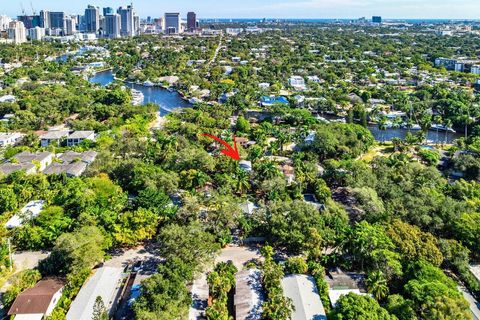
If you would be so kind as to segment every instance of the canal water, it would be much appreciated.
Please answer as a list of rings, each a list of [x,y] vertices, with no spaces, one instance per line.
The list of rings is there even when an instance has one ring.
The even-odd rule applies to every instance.
[[[171,92],[161,87],[147,87],[142,85],[130,83],[125,83],[125,86],[142,92],[144,96],[143,104],[152,103],[158,104],[160,108],[160,115],[163,116],[168,113],[178,108],[184,108],[192,106],[188,101],[184,100],[177,92]],[[89,79],[90,82],[99,84],[103,86],[106,86],[114,81],[114,77],[111,70],[97,73]]]
[[[177,92],[172,92],[160,87],[147,87],[139,84],[125,83],[126,86],[141,91],[144,95],[144,104],[153,103],[160,105],[160,113],[162,116],[170,112],[175,109],[189,107],[192,105],[183,99]],[[409,131],[407,129],[399,128],[390,128],[386,130],[380,130],[376,125],[369,125],[368,128],[370,130],[377,141],[390,141],[394,138],[404,139]],[[447,132],[438,132],[430,130],[427,134],[427,141],[434,143],[450,143],[454,140],[459,138],[463,135],[457,133]],[[90,82],[99,84],[105,86],[113,82],[114,78],[112,71],[105,71],[103,72],[99,72],[89,79]],[[414,134],[419,131],[410,131]]]

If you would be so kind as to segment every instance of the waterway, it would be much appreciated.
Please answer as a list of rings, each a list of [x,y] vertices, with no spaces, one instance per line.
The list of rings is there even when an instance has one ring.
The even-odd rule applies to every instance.
[[[163,116],[172,111],[176,109],[181,108],[191,107],[190,103],[182,98],[177,92],[171,92],[161,87],[156,86],[154,87],[148,87],[138,84],[130,83],[126,82],[125,86],[142,92],[144,96],[143,104],[152,103],[158,104],[160,108],[160,115]],[[99,84],[103,86],[106,86],[114,81],[114,77],[111,71],[105,71],[94,74],[94,76],[89,79],[90,82]]]
[[[192,105],[185,100],[176,92],[172,92],[160,87],[147,87],[139,84],[125,83],[126,86],[141,91],[144,95],[144,100],[143,104],[152,103],[158,104],[160,107],[160,113],[162,116],[178,108],[190,107]],[[390,141],[394,138],[404,139],[409,131],[407,129],[399,128],[390,128],[386,130],[381,130],[375,125],[369,125],[368,128],[370,130],[377,141]],[[430,130],[427,134],[427,141],[431,143],[450,143],[462,136],[461,134],[449,132],[436,131]],[[111,71],[104,71],[96,74],[88,80],[91,82],[106,86],[114,81],[114,76]],[[410,131],[414,134],[419,131]]]

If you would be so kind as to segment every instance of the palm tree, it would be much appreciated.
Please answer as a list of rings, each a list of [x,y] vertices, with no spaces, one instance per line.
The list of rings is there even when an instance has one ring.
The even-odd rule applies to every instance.
[[[445,144],[447,143],[448,137],[448,132],[450,131],[448,131],[452,126],[452,121],[450,119],[446,119],[444,123],[445,129],[446,129],[445,132]]]
[[[381,300],[388,296],[389,290],[387,282],[382,272],[380,271],[375,271],[371,273],[370,273],[367,279],[366,278],[366,283],[368,291],[373,294],[373,295],[377,300]]]
[[[439,139],[438,135],[439,137],[439,129],[438,124],[439,126],[442,122],[442,117],[440,115],[436,115],[434,118],[434,121],[436,125],[437,123],[436,130],[436,139],[437,143]]]
[[[383,132],[387,130],[387,122],[386,117],[383,116],[379,118],[378,123],[378,127],[381,132],[381,138],[382,142],[385,142],[384,138],[384,134]]]
[[[280,175],[280,173],[274,162],[268,161],[263,161],[259,166],[258,171],[258,175],[265,179],[270,179]]]
[[[241,169],[237,169],[237,171],[235,175],[235,181],[236,191],[241,194],[245,193],[250,187],[250,179],[249,175],[246,171]]]

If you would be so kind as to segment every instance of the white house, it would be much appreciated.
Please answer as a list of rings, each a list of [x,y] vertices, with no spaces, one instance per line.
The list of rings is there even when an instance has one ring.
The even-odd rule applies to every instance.
[[[26,290],[17,296],[9,310],[7,315],[15,315],[14,320],[39,320],[43,319],[51,314],[61,297],[64,285],[62,280],[55,278],[48,278],[39,281],[34,287]]]
[[[281,282],[285,297],[290,298],[294,306],[294,310],[291,316],[291,320],[326,320],[326,313],[321,300],[314,280],[312,276],[302,275],[296,274],[298,275],[290,275],[283,278]]]
[[[5,95],[1,97],[0,98],[0,103],[10,102],[14,102],[16,101],[16,97],[12,95]]]
[[[303,77],[299,76],[293,76],[289,78],[289,84],[296,90],[297,90],[301,91],[306,89],[305,81]]]
[[[39,166],[39,171],[43,171],[46,167],[52,163],[54,155],[53,153],[47,151],[34,153],[24,151],[18,154],[13,157],[17,163],[22,164],[34,164]]]
[[[37,217],[43,209],[45,201],[41,200],[37,200],[35,201],[31,201],[20,210],[20,213],[15,214],[12,218],[11,217],[4,226],[8,229],[12,229],[21,226],[25,222],[24,218],[32,219]]]
[[[76,131],[67,137],[67,146],[74,146],[80,143],[85,140],[88,140],[95,141],[95,132],[93,131]]]
[[[68,131],[64,130],[52,130],[40,136],[40,140],[41,144],[42,147],[46,147],[50,145],[50,144],[54,144],[57,146],[59,146],[63,140],[64,140],[68,137],[69,133]]]
[[[25,135],[17,132],[14,132],[10,133],[0,132],[0,147],[11,146],[15,145],[21,141],[23,138],[24,136]]]
[[[100,296],[104,302],[106,310],[110,314],[112,309],[116,304],[116,298],[119,291],[121,289],[122,281],[123,268],[103,267],[96,270],[94,275],[83,285],[72,304],[66,316],[66,320],[92,320],[93,308],[97,297]]]

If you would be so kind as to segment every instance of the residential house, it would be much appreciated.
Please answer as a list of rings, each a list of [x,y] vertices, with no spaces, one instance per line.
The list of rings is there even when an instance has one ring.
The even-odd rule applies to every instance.
[[[7,133],[5,132],[0,132],[0,147],[11,146],[18,144],[23,138],[24,136],[24,134],[16,132]]]
[[[5,226],[8,229],[12,229],[20,226],[24,223],[27,218],[31,220],[35,218],[40,214],[44,207],[45,201],[41,200],[34,200],[36,201],[31,201],[21,209],[19,213],[16,214],[8,220]]]
[[[100,296],[104,303],[107,312],[110,319],[117,304],[117,298],[122,288],[123,272],[123,268],[106,267],[102,267],[95,270],[94,274],[81,288],[73,302],[66,316],[66,320],[91,320],[93,316],[93,309],[97,297]]]
[[[93,151],[90,151],[92,150],[80,153],[71,151],[66,151],[65,153],[61,154],[58,155],[58,159],[62,161],[64,163],[70,163],[79,161],[83,162],[87,164],[90,164],[94,162],[98,154],[97,152]]]
[[[14,156],[15,162],[19,164],[33,164],[38,167],[38,171],[43,171],[47,166],[51,164],[53,160],[54,154],[46,151],[42,152],[31,153],[31,152],[24,151]]]
[[[78,177],[82,175],[85,171],[87,167],[87,164],[83,162],[74,162],[72,163],[53,163],[46,168],[43,172],[43,173],[48,175],[55,174],[66,174],[68,178],[69,177]]]
[[[40,136],[40,140],[41,144],[42,147],[46,147],[52,144],[56,146],[60,146],[64,140],[68,137],[69,133],[69,131],[63,130],[52,130]]]
[[[85,140],[88,140],[95,141],[95,132],[93,131],[76,131],[74,132],[68,136],[67,141],[67,146],[75,146],[79,144]]]
[[[58,278],[45,278],[47,279],[40,280],[34,287],[27,289],[18,295],[9,310],[7,315],[15,315],[14,320],[39,320],[43,319],[51,314],[61,297],[64,286],[64,281]]]
[[[337,269],[329,271],[325,277],[325,279],[329,287],[328,293],[332,307],[335,307],[337,302],[340,297],[349,293],[353,293],[359,295],[370,295],[366,292],[364,282],[365,278],[364,274],[355,273],[351,272],[344,272],[337,268]]]
[[[294,312],[293,310],[290,320],[327,320],[326,313],[321,300],[313,276],[296,274],[294,275],[289,275],[283,278],[281,282],[285,297],[291,299],[294,307]]]
[[[252,172],[252,165],[251,161],[243,160],[242,159],[239,163],[239,167],[247,172]]]
[[[237,273],[235,276],[236,282],[234,298],[234,312],[236,320],[258,320],[262,319],[262,305],[265,299],[261,282],[261,272],[257,269],[247,269]]]
[[[35,174],[37,171],[35,164],[29,163],[20,164],[7,162],[5,163],[0,164],[0,172],[5,175],[9,175],[14,172],[21,171],[23,171],[22,170],[26,172],[26,174]]]
[[[283,164],[278,167],[285,177],[288,185],[292,184],[295,180],[295,169],[291,165],[285,164]]]
[[[49,165],[43,172],[45,174],[65,174],[69,177],[78,177],[82,175],[90,164],[94,162],[98,153],[94,151],[88,151],[81,153],[70,151],[58,155],[58,159],[62,163],[55,162]]]
[[[0,97],[0,103],[12,103],[16,101],[16,97],[12,95],[5,95]]]
[[[300,76],[293,76],[289,78],[289,85],[293,87],[294,89],[298,91],[302,91],[306,89],[306,86],[304,78]]]
[[[259,83],[259,85],[258,85],[260,89],[265,90],[269,89],[270,88],[270,84],[268,83]]]

